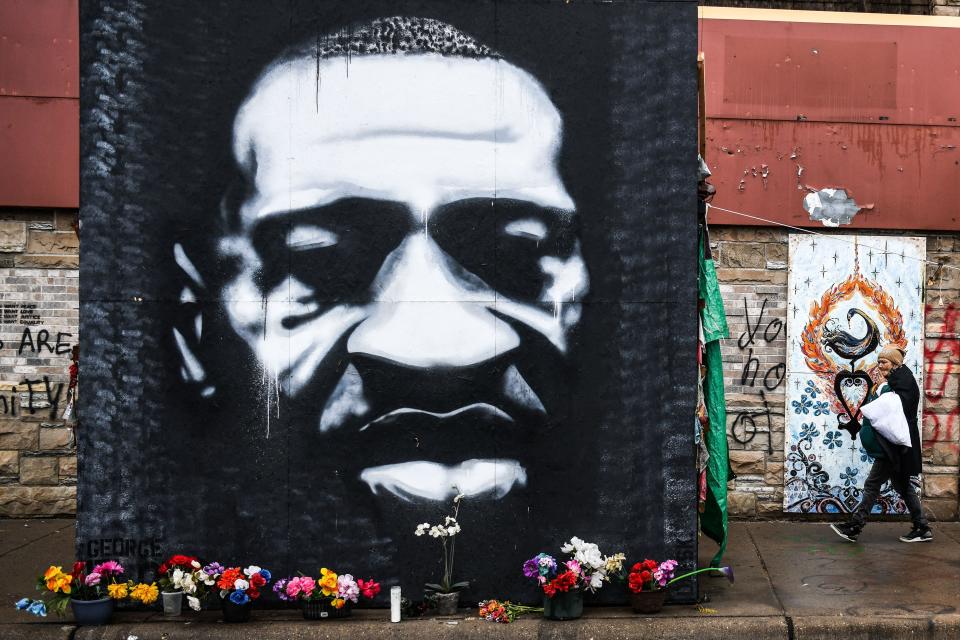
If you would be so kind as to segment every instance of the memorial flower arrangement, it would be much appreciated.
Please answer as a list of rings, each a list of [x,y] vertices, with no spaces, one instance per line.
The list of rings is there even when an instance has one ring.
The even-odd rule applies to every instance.
[[[319,577],[315,578],[303,575],[294,576],[277,580],[272,588],[274,592],[282,601],[295,602],[327,601],[334,609],[342,609],[348,602],[356,604],[361,596],[366,599],[373,599],[381,590],[380,584],[371,578],[367,580],[357,579],[351,574],[338,574],[329,568],[321,568]]]
[[[494,599],[479,601],[479,616],[484,620],[500,623],[508,623],[512,622],[522,615],[528,613],[542,613],[544,608],[515,604],[507,600],[503,601]]]
[[[49,609],[58,615],[63,615],[70,600],[93,601],[108,598],[115,600],[123,600],[129,598],[149,604],[157,599],[157,585],[138,584],[121,581],[124,571],[123,567],[118,562],[111,560],[95,565],[88,573],[85,562],[75,562],[70,573],[64,573],[62,566],[52,565],[38,578],[36,588],[42,593],[39,599],[23,598],[15,603],[16,609],[45,617]]]
[[[237,567],[225,568],[218,563],[213,563],[202,569],[208,580],[213,581],[221,599],[228,600],[239,607],[245,605],[261,597],[261,589],[266,588],[272,578],[271,573],[267,570],[255,565],[251,565],[245,568]]]
[[[596,544],[584,541],[575,536],[561,546],[561,551],[572,558],[562,563],[552,556],[541,552],[523,564],[523,576],[535,581],[547,597],[553,598],[557,593],[582,590],[594,592],[622,572],[625,556],[622,552],[609,556],[604,556]]]
[[[674,560],[666,560],[661,563],[646,558],[644,561],[635,563],[630,569],[627,582],[629,590],[634,593],[639,593],[643,591],[653,591],[665,588],[674,577],[676,568],[678,563]]]
[[[451,515],[446,516],[443,523],[432,525],[428,522],[417,525],[414,533],[417,537],[428,535],[441,543],[441,555],[443,566],[443,574],[439,583],[429,583],[425,584],[426,589],[440,594],[450,594],[469,587],[469,581],[453,582],[456,537],[462,530],[458,520],[459,510],[464,494],[457,494],[453,499],[453,505]]]
[[[734,583],[734,573],[732,567],[728,566],[720,567],[707,567],[691,571],[675,577],[675,571],[678,564],[675,560],[669,560],[659,563],[648,559],[633,565],[628,576],[628,589],[633,593],[655,591],[669,588],[673,584],[679,581],[703,572],[715,572],[727,578],[730,583]]]
[[[201,602],[215,582],[213,578],[217,569],[222,570],[219,564],[215,563],[204,568],[196,557],[176,553],[160,565],[157,572],[159,585],[162,591],[169,593],[180,592],[186,595],[188,606],[198,612],[201,608]],[[211,573],[204,570],[211,569]]]

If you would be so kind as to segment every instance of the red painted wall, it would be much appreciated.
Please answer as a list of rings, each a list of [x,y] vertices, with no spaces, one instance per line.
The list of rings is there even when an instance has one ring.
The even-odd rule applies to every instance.
[[[0,0],[0,206],[51,207],[77,207],[79,186],[79,135],[78,0]]]
[[[822,227],[801,207],[808,190],[842,186],[862,205],[874,205],[860,212],[848,227],[868,229],[960,230],[960,54],[960,27],[717,19],[701,18],[701,47],[705,54],[707,133],[707,159],[717,191],[713,205],[797,226]],[[710,216],[713,223],[753,225],[764,223],[713,209]],[[944,25],[942,18],[912,19],[916,24]],[[818,16],[815,12],[782,12],[784,16]]]

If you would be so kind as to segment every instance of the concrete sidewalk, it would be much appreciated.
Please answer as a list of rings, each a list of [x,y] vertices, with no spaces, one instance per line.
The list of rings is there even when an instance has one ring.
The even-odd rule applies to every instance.
[[[12,602],[31,593],[36,574],[49,562],[69,564],[73,556],[73,522],[69,520],[0,520],[0,640],[31,638],[138,640],[202,638],[424,638],[646,638],[707,640],[712,638],[865,640],[875,638],[960,639],[960,523],[934,524],[935,541],[928,544],[902,544],[896,539],[910,527],[907,523],[874,523],[868,526],[857,545],[843,542],[823,523],[771,522],[731,523],[731,540],[726,561],[734,567],[737,582],[731,586],[725,580],[707,577],[700,583],[709,600],[700,605],[670,606],[655,616],[636,616],[625,608],[590,608],[579,621],[552,622],[533,615],[506,626],[480,621],[474,608],[452,618],[426,618],[390,625],[386,610],[357,611],[352,618],[335,622],[306,622],[295,611],[255,612],[253,622],[243,625],[220,624],[217,612],[186,613],[176,621],[165,620],[160,613],[117,613],[113,624],[103,627],[76,627],[69,618],[40,620],[14,610]],[[706,563],[715,546],[705,540],[700,561]]]

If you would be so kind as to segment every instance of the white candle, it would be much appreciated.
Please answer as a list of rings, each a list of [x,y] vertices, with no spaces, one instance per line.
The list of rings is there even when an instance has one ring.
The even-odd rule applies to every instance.
[[[392,623],[397,623],[401,621],[401,586],[392,586],[390,592],[391,614],[390,619]]]

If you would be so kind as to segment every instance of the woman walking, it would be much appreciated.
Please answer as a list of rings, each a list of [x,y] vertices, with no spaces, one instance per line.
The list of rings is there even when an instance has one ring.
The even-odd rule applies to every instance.
[[[903,366],[904,351],[888,345],[878,355],[878,367],[883,381],[871,388],[867,401],[874,401],[881,393],[893,392],[899,396],[910,432],[911,447],[899,446],[891,443],[874,430],[869,420],[864,416],[859,434],[862,446],[875,461],[864,484],[863,494],[860,504],[845,523],[830,525],[834,532],[847,541],[855,542],[866,523],[866,517],[871,511],[879,496],[882,485],[888,480],[903,499],[911,516],[913,527],[911,531],[898,539],[906,543],[932,541],[933,536],[922,510],[920,499],[910,480],[911,476],[919,476],[922,470],[921,444],[917,420],[920,392],[916,381],[908,368]]]

